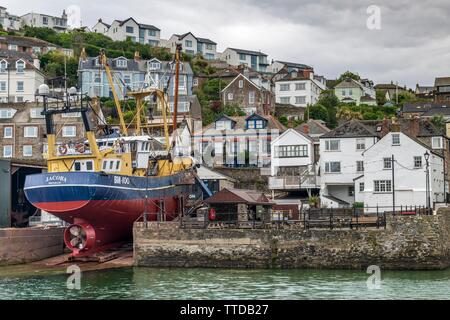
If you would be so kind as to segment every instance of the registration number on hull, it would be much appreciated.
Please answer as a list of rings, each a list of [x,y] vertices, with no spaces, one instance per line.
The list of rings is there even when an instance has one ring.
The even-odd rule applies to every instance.
[[[126,177],[114,176],[114,184],[120,184],[129,185],[130,183],[130,178]]]

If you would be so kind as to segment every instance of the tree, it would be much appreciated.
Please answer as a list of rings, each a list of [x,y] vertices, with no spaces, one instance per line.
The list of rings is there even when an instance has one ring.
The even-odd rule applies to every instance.
[[[376,89],[376,99],[377,103],[379,106],[383,106],[387,101],[386,100],[386,92],[387,91],[378,89],[377,91]]]
[[[360,111],[355,111],[350,108],[351,107],[343,106],[345,107],[340,107],[337,113],[336,114],[337,119],[341,120],[342,121],[347,121],[355,119],[360,120],[364,119]]]
[[[433,116],[433,118],[431,120],[432,124],[441,129],[445,129],[445,120],[443,116],[441,115],[435,115],[437,116]]]
[[[56,51],[52,51],[40,56],[41,64],[41,68],[46,75],[51,78],[57,77],[64,76],[66,69],[68,80],[68,86],[75,86],[77,83],[77,75],[78,63],[76,59],[72,57],[66,57],[63,53]]]
[[[357,81],[361,80],[361,78],[357,73],[349,72],[351,71],[347,71],[340,75],[340,77],[338,79],[339,83],[340,82],[348,78],[349,78],[353,79]]]
[[[327,123],[329,122],[329,116],[327,108],[322,105],[318,104],[316,104],[309,108],[309,117],[310,119],[321,120]]]

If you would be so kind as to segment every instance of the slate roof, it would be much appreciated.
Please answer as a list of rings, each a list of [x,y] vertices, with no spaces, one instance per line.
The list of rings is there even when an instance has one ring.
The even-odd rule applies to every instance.
[[[358,88],[362,89],[363,87],[363,85],[359,82],[351,78],[347,78],[335,86],[335,88]]]
[[[141,28],[144,29],[148,29],[158,31],[160,31],[160,29],[152,25],[138,23],[134,18],[130,17],[130,18],[123,20],[116,20],[119,24],[121,26],[127,22],[127,21],[132,20]]]
[[[29,37],[17,36],[7,35],[3,35],[5,36],[0,36],[0,43],[4,43],[11,44],[23,47],[54,47],[59,48],[60,46],[51,43],[37,38]]]
[[[235,123],[234,129],[237,129],[246,130],[246,122],[247,118],[254,116],[225,116],[225,115],[216,119],[215,121],[208,125],[203,128],[203,132],[204,131],[211,129],[215,130],[215,122],[225,117]],[[260,117],[266,120],[267,122],[267,126],[265,129],[269,130],[273,129],[277,129],[281,132],[286,130],[286,127],[282,124],[274,117],[270,115],[264,115],[266,116],[258,115]]]
[[[365,137],[375,137],[380,136],[376,132],[365,126],[361,121],[355,120],[351,120],[331,131],[321,136],[321,138],[344,138]]]
[[[402,109],[403,114],[404,113],[424,113],[429,111],[430,110],[435,109],[440,110],[448,108],[450,108],[450,101],[449,103],[421,102],[417,102],[415,103],[405,103]]]
[[[206,200],[205,202],[210,204],[233,203],[241,203],[251,205],[267,205],[271,206],[276,204],[269,201],[269,199],[261,192],[253,190],[241,189],[225,188],[218,192]]]
[[[33,63],[34,59],[35,56],[27,52],[23,52],[12,50],[0,50],[0,58],[6,58],[21,59],[29,61],[31,63]]]
[[[439,77],[441,78],[436,78],[435,81],[435,87],[444,86],[450,86],[450,77]]]
[[[267,56],[267,54],[265,54],[259,51],[254,51],[242,49],[232,48],[228,48],[230,49],[237,52],[238,53],[252,55],[263,56]]]
[[[371,97],[372,96],[366,95],[360,98],[362,99],[359,99],[363,102],[369,102],[376,101],[376,99]]]
[[[180,35],[176,34],[174,35],[180,39],[178,40],[181,40],[188,35],[191,34],[198,42],[203,43],[215,45],[217,45],[217,43],[207,38],[196,37],[192,32],[187,32],[187,33]]]
[[[292,68],[307,69],[313,69],[313,68],[309,66],[304,64],[288,62],[276,60],[276,62],[278,62],[287,66],[288,67]]]
[[[331,131],[325,124],[323,121],[319,120],[310,119],[305,123],[303,123],[293,129],[304,133],[306,129],[306,126],[308,126],[309,135],[322,135],[327,133]]]

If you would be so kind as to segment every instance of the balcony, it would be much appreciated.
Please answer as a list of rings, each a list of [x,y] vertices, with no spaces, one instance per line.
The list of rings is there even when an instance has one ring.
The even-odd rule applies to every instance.
[[[269,177],[269,189],[274,190],[288,190],[295,191],[293,190],[311,189],[320,188],[320,184],[319,177],[314,174],[307,173],[299,176],[287,176],[273,177]]]

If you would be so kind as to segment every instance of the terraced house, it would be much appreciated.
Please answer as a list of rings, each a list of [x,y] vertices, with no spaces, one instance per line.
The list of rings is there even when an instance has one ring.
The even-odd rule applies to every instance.
[[[130,17],[130,18],[123,20],[114,20],[110,25],[103,22],[102,19],[99,19],[96,25],[92,28],[93,32],[104,34],[109,37],[115,41],[123,41],[130,39],[134,42],[138,42],[142,44],[147,44],[153,46],[159,46],[161,41],[160,36],[160,29],[152,25],[139,23],[134,18]]]
[[[256,71],[261,72],[267,72],[267,67],[268,69],[269,64],[267,59],[268,55],[259,51],[254,51],[242,49],[232,48],[227,48],[221,55],[221,59],[225,61],[229,64],[233,66],[238,66],[244,64]]]
[[[193,33],[189,32],[181,35],[175,34],[170,37],[165,46],[170,49],[171,53],[175,53],[176,49],[176,44],[182,44],[182,52],[193,56],[199,54],[203,56],[207,60],[214,60],[218,58],[217,47],[217,43],[209,39],[205,38],[196,37]]]
[[[39,86],[45,82],[45,76],[39,69],[39,65],[35,65],[32,60],[25,55],[22,57],[10,57],[2,58],[0,54],[0,103],[15,102],[19,103],[28,101],[31,102],[35,101],[35,93]]]

